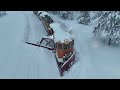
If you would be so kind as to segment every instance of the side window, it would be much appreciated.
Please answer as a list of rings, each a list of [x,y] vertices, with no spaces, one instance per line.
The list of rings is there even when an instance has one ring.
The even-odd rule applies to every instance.
[[[74,40],[72,40],[72,44],[74,47]]]
[[[64,49],[66,49],[70,48],[70,44],[64,44]]]
[[[58,49],[62,49],[62,44],[60,43],[58,43],[57,46]]]
[[[64,49],[67,49],[68,44],[64,44]]]
[[[68,48],[70,48],[70,41],[68,44]]]

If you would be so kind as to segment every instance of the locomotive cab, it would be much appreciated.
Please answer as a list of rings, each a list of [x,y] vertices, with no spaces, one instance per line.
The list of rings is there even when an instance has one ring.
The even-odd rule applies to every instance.
[[[70,40],[65,40],[64,43],[58,42],[57,41],[56,46],[57,56],[60,60],[57,61],[63,63],[69,58],[71,58],[69,57],[73,54],[74,50],[74,39],[71,40],[69,41]]]

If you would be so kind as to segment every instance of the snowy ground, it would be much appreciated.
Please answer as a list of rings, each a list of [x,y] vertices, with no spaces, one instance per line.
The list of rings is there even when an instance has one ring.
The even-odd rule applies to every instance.
[[[18,12],[8,12],[7,11],[8,15],[1,18],[0,19],[0,39],[1,43],[0,48],[0,78],[14,78],[12,79],[21,78],[25,78],[27,79],[32,78],[37,79],[35,78],[48,79],[54,78],[57,79],[63,78],[68,79],[91,78],[120,78],[120,54],[119,56],[120,51],[120,47],[110,46],[104,44],[104,39],[93,39],[93,33],[92,35],[93,26],[96,22],[94,21],[89,25],[88,26],[77,24],[77,22],[75,21],[62,21],[68,25],[66,26],[72,27],[72,31],[75,37],[75,42],[76,58],[77,62],[71,67],[70,71],[66,73],[63,77],[60,77],[57,65],[54,56],[54,54],[50,51],[46,49],[33,46],[26,44],[25,41],[28,41],[33,43],[37,43],[43,36],[47,35],[47,34],[42,24],[36,16],[31,12],[24,12],[20,11]],[[52,16],[56,22],[59,22],[59,18],[57,21],[57,17]]]
[[[62,78],[68,78],[75,79],[82,78],[86,79],[89,78],[96,79],[104,78],[102,79],[113,78],[120,78],[120,54],[119,56],[120,51],[120,47],[113,46],[109,46],[104,43],[104,38],[99,39],[95,39],[91,38],[93,37],[92,31],[93,29],[93,25],[91,24],[88,26],[78,24],[74,21],[71,23],[70,21],[66,21],[66,24],[68,24],[68,26],[73,26],[73,31],[76,36],[75,41],[75,48],[77,52],[77,57],[76,57],[78,61],[71,69],[69,73],[68,73]]]
[[[41,24],[41,23],[35,15],[32,14],[34,13],[28,12],[8,12],[8,15],[0,19],[0,39],[1,43],[0,52],[0,78],[14,78],[12,79],[19,78],[28,78],[26,79],[33,78],[59,78],[59,74],[57,66],[54,58],[54,54],[51,52],[45,49],[32,46],[25,44],[24,41],[27,40],[31,42],[35,42],[36,43],[44,35],[46,35],[44,28]],[[30,32],[28,36],[26,32]]]

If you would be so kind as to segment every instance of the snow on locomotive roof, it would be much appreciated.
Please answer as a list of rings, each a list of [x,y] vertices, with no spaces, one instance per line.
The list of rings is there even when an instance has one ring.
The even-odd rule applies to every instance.
[[[45,12],[43,11],[38,11],[38,13]]]
[[[49,15],[48,16],[50,15],[46,12],[44,11],[40,11],[37,13],[41,13],[40,16],[45,17],[45,15]]]
[[[52,23],[51,25],[50,23],[50,27],[54,30],[54,33],[55,41],[58,42],[60,41],[61,43],[65,43],[64,42],[66,39],[70,41],[72,40],[72,35],[71,37],[70,33],[66,32],[61,28],[60,24],[56,23]]]

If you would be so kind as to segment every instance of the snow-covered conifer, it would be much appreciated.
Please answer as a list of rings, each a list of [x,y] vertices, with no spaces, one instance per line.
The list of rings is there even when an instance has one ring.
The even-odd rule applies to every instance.
[[[112,43],[119,43],[120,41],[120,11],[104,11],[98,22],[98,23],[97,27],[96,25],[93,31],[94,35],[96,36],[103,35],[104,32],[104,36],[106,36],[108,40],[108,44],[110,45]]]
[[[79,24],[83,24],[88,25],[88,22],[89,24],[91,19],[89,11],[80,11],[80,15],[77,19],[77,20]]]

